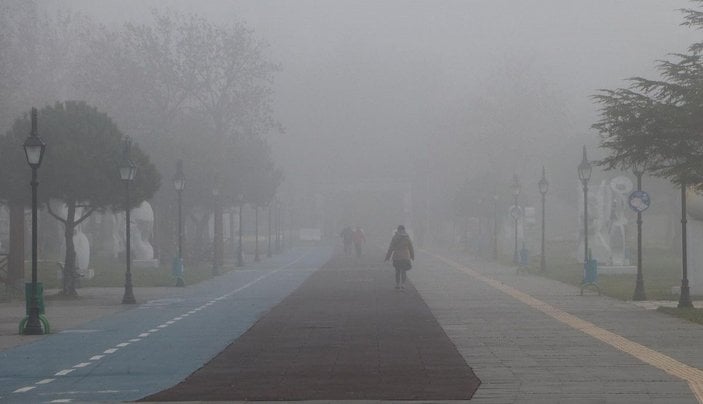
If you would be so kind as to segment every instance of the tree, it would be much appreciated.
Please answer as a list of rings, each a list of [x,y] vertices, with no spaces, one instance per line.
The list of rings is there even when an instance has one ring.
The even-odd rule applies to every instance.
[[[690,45],[687,54],[673,54],[674,61],[658,61],[658,68],[662,76],[660,81],[638,77],[630,78],[630,87],[611,90],[602,90],[594,98],[601,105],[599,121],[593,126],[601,135],[601,147],[608,149],[610,154],[599,162],[608,169],[628,169],[637,164],[643,164],[650,175],[666,178],[677,184],[689,184],[699,187],[703,186],[703,139],[700,135],[703,131],[703,115],[700,110],[703,103],[703,41]],[[703,30],[703,11],[686,9],[683,25]],[[703,0],[694,0],[702,6]]]
[[[122,128],[128,128],[147,150],[154,150],[153,161],[163,172],[171,172],[175,159],[183,159],[189,180],[184,207],[196,224],[198,237],[193,252],[205,247],[203,243],[211,207],[212,178],[214,173],[220,173],[223,179],[221,200],[229,196],[234,200],[237,193],[224,189],[241,187],[243,172],[232,169],[232,149],[242,144],[246,137],[262,135],[280,128],[273,118],[271,81],[278,66],[268,60],[267,47],[244,23],[236,21],[228,24],[215,24],[193,14],[184,14],[168,11],[154,11],[150,22],[125,24],[120,31],[100,31],[90,37],[92,52],[85,55],[78,86],[90,99],[113,116]],[[155,212],[162,228],[168,228],[168,222],[174,215],[167,212],[172,195],[167,190],[155,197],[159,208]]]
[[[68,101],[41,109],[39,116],[41,134],[47,146],[40,173],[41,179],[40,195],[43,201],[60,200],[65,204],[67,212],[66,217],[60,215],[47,203],[48,212],[64,225],[65,253],[62,295],[76,296],[75,280],[77,276],[75,252],[73,241],[75,228],[94,212],[108,208],[124,209],[124,193],[119,174],[119,166],[122,155],[122,144],[124,136],[108,116],[83,102]],[[130,186],[132,206],[136,205],[153,196],[160,184],[160,176],[146,154],[133,144],[131,158],[137,167],[137,175]],[[9,174],[21,169],[28,171],[17,162],[24,157],[21,147],[3,150],[2,172]],[[21,144],[29,132],[29,121],[26,115],[17,120],[2,144]],[[20,192],[14,187],[7,192]]]

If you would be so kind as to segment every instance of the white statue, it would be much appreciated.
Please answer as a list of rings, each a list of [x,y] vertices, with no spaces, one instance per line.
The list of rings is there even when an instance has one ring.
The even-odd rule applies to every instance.
[[[629,195],[633,189],[633,183],[629,178],[622,176],[614,177],[610,182],[610,187],[612,191],[612,197],[609,234],[611,253],[611,260],[610,264],[616,266],[623,266],[630,265],[630,260],[627,253],[626,234],[626,226],[628,222],[625,212]]]
[[[626,226],[628,222],[625,213],[628,196],[633,187],[628,177],[620,176],[609,180],[604,180],[596,187],[589,189],[588,200],[588,220],[589,248],[592,254],[592,258],[597,260],[600,265],[621,266],[630,265],[629,258],[626,253]],[[583,223],[583,200],[579,201],[579,217],[581,225],[579,246],[576,255],[578,261],[583,262],[584,256]]]
[[[154,251],[150,242],[153,232],[154,215],[151,205],[145,201],[131,211],[131,253],[134,260],[154,260]]]
[[[699,194],[692,188],[688,188],[686,200],[687,206],[687,264],[690,294],[695,295],[703,294],[703,249],[699,248],[703,240],[703,195]]]

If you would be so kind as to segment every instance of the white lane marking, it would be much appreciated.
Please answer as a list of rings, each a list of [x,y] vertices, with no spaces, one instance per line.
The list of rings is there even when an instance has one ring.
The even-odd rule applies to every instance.
[[[72,399],[57,399],[50,401],[50,403],[68,403],[72,402]]]
[[[149,333],[142,333],[137,336],[143,338],[146,337],[147,337],[151,334]]]
[[[219,301],[231,296],[240,291],[280,271],[293,265],[309,254],[306,253],[289,263],[259,277],[254,280],[207,303],[167,322],[166,324],[162,324],[153,329],[150,329],[148,333],[143,333],[138,336],[145,337],[164,328],[182,318],[195,313],[208,307]],[[65,369],[56,373],[55,376],[64,376],[72,372],[77,368],[81,368],[90,365],[90,363],[79,363],[72,369]],[[27,386],[14,391],[18,393],[29,391],[37,386]],[[111,354],[119,350],[114,348],[104,350],[103,354]],[[101,359],[105,355],[95,355],[89,359],[92,361]],[[44,384],[49,383],[55,379],[45,379],[35,384]],[[129,343],[120,343],[115,347],[124,347],[129,345]],[[73,400],[67,399],[65,400],[55,400],[51,402],[70,402]],[[139,339],[133,339],[129,341],[134,342],[139,341]],[[114,392],[110,390],[100,392]]]
[[[128,341],[132,343],[141,341],[141,339],[139,338],[134,338],[132,339],[131,339]]]
[[[120,347],[125,347],[131,344],[127,342],[123,342],[125,343],[120,343],[115,346],[115,347],[122,348]]]
[[[60,371],[56,373],[55,372],[55,376],[64,376],[76,370],[74,369],[65,369]]]
[[[35,384],[40,385],[47,384],[52,382],[56,379],[52,378],[49,378],[51,379],[44,379],[35,383]]]

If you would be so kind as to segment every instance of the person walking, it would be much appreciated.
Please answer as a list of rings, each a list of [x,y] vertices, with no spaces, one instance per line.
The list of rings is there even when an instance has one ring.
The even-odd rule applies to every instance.
[[[357,226],[354,231],[352,239],[354,244],[357,259],[358,258],[360,258],[362,253],[362,247],[366,240],[365,235],[361,227]]]
[[[351,255],[351,251],[353,240],[353,235],[354,231],[352,230],[351,226],[345,226],[340,233],[340,236],[342,239],[344,250],[345,255],[347,256]]]
[[[399,225],[391,241],[385,258],[385,262],[392,258],[392,262],[395,269],[396,290],[404,290],[404,286],[406,279],[406,272],[411,269],[414,258],[414,251],[412,242],[403,225]]]

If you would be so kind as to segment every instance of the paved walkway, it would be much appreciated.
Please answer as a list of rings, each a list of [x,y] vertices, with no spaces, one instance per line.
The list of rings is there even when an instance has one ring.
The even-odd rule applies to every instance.
[[[517,275],[514,269],[472,259],[460,253],[434,250],[434,255],[421,252],[409,276],[418,293],[465,361],[482,382],[472,399],[471,403],[690,403],[703,402],[703,371],[703,327],[634,304],[594,295],[580,296],[577,288],[536,276]],[[68,308],[63,302],[50,302],[48,308],[54,329],[67,329],[83,321],[123,307],[118,303],[122,292],[117,288],[109,295],[96,291],[92,305],[80,304]],[[24,305],[1,303],[0,312],[0,349],[29,341],[36,337],[17,337],[16,327]],[[137,298],[148,299],[148,291],[136,289]],[[392,270],[388,268],[389,293],[393,295],[391,278]],[[359,272],[365,280],[368,267],[360,267]],[[93,295],[90,290],[82,290],[83,295]],[[162,289],[152,293],[173,293]]]
[[[381,255],[359,259],[336,256],[219,355],[175,387],[148,397],[144,401],[204,400],[211,401],[253,400],[260,401],[303,400],[468,400],[480,383],[435,319],[426,305],[411,285],[402,290],[393,290],[393,269],[382,263]]]
[[[595,295],[579,296],[579,289],[537,276],[517,275],[515,269],[473,260],[461,254],[442,251],[436,255],[420,254],[414,271],[411,275],[412,281],[456,346],[482,382],[471,402],[480,403],[699,403],[694,394],[703,379],[703,352],[700,348],[703,340],[703,327],[633,304]]]

